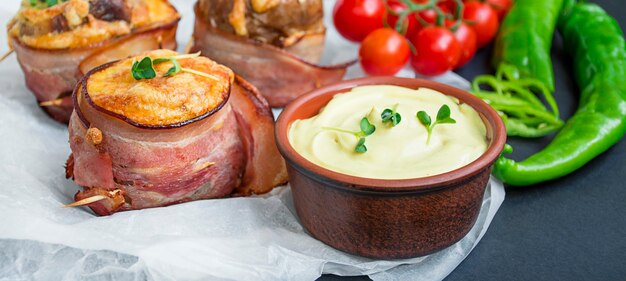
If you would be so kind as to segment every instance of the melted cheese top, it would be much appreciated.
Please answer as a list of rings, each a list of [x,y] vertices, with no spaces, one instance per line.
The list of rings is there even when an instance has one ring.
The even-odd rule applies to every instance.
[[[172,5],[166,0],[130,0],[131,13],[130,22],[122,20],[108,21],[98,20],[89,13],[89,2],[85,0],[70,0],[48,8],[43,4],[32,7],[29,1],[24,0],[20,9],[17,14],[8,25],[8,32],[10,36],[16,38],[25,45],[36,48],[47,49],[61,49],[83,47],[94,45],[108,39],[132,33],[137,30],[143,30],[156,26],[170,23],[181,17]],[[61,32],[51,29],[52,21],[61,16],[67,24],[69,29]]]
[[[218,78],[217,80],[199,75],[182,71],[171,77],[162,77],[172,66],[172,62],[166,62],[154,65],[157,75],[154,79],[135,80],[132,75],[131,69],[134,62],[139,61],[147,55],[153,59],[174,56],[179,53],[167,50],[157,50],[138,56],[120,61],[93,73],[88,78],[86,84],[87,91],[92,101],[98,106],[127,118],[136,123],[148,126],[164,126],[177,124],[204,115],[222,104],[228,97],[234,74],[230,69],[205,57],[188,58],[178,60],[182,68],[187,68],[206,73]]]

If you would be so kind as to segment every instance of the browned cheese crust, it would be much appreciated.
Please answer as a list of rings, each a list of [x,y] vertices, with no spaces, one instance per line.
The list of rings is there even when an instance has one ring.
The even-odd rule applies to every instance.
[[[86,81],[87,92],[94,104],[104,109],[122,116],[138,124],[149,126],[166,126],[181,123],[204,115],[221,106],[229,96],[230,90],[234,75],[230,69],[205,57],[188,58],[177,60],[182,67],[205,73],[215,77],[211,78],[196,74],[182,71],[175,75],[167,77],[162,76],[172,67],[172,62],[165,62],[154,65],[157,74],[156,78],[151,79],[135,80],[132,75],[131,69],[134,62],[139,61],[147,55],[153,59],[175,56],[177,52],[166,50],[158,50],[120,61],[91,74]]]
[[[201,12],[208,23],[222,30],[238,35],[247,37],[283,48],[291,46],[307,35],[324,33],[322,0],[199,0],[198,4]]]
[[[32,6],[29,0],[23,0],[22,5],[16,16],[7,24],[8,34],[29,47],[55,50],[90,46],[114,37],[125,35],[135,31],[176,21],[180,16],[171,4],[166,0],[69,0],[50,7],[43,3]]]

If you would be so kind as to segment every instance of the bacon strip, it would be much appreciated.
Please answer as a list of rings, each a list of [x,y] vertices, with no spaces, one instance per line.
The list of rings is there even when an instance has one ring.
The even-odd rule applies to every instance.
[[[240,77],[236,75],[234,87],[231,92],[230,102],[233,107],[239,127],[240,135],[246,149],[247,162],[241,185],[237,188],[236,192],[241,195],[260,194],[268,192],[274,187],[283,184],[287,182],[287,173],[284,160],[280,154],[275,143],[274,132],[274,120],[272,112],[269,107],[267,101],[263,98],[255,87]]]
[[[116,212],[163,206],[195,200],[224,197],[232,194],[241,195],[258,194],[268,192],[274,187],[286,182],[287,174],[284,161],[278,151],[274,141],[274,123],[271,111],[267,103],[254,87],[240,77],[236,77],[232,86],[229,100],[216,112],[209,116],[185,125],[159,129],[139,128],[91,106],[84,96],[82,84],[77,85],[74,95],[75,112],[71,116],[69,127],[72,153],[66,165],[66,177],[73,177],[77,184],[85,187],[84,191],[78,192],[74,198],[78,201],[95,196],[100,200],[85,203],[98,215],[108,215]],[[102,139],[95,142],[86,137],[88,128],[97,128],[102,134]]]
[[[178,20],[168,24],[134,32],[127,36],[111,39],[93,47],[62,50],[48,50],[31,48],[21,43],[15,38],[10,38],[10,45],[15,51],[21,67],[24,73],[27,87],[32,91],[39,103],[60,99],[70,96],[75,85],[83,74],[89,69],[106,62],[127,57],[131,55],[158,48],[176,49],[175,37]],[[65,103],[55,106],[46,106],[41,108],[54,119],[63,123],[68,123],[72,112],[72,106]]]
[[[195,9],[196,17],[193,39],[194,45],[190,51],[195,52],[200,51],[206,56],[229,67],[257,87],[272,107],[283,107],[297,97],[309,91],[327,84],[339,81],[343,78],[347,67],[355,63],[354,61],[343,64],[331,66],[320,66],[306,61],[288,51],[306,54],[306,50],[314,49],[324,41],[321,35],[306,36],[286,50],[229,33],[223,31],[211,26],[204,18],[196,5]]]

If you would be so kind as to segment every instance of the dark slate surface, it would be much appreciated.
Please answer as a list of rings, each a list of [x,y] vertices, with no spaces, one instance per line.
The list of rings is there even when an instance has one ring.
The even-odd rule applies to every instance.
[[[626,141],[622,140],[615,146],[573,174],[558,180],[530,187],[519,188],[506,187],[506,199],[481,242],[459,266],[444,280],[448,281],[465,280],[626,280]],[[563,51],[568,47],[562,45],[560,36],[556,34],[553,46],[552,55],[556,79],[556,98],[560,108],[562,118],[568,118],[575,112],[578,98],[578,89],[573,78],[571,59]],[[478,53],[472,62],[456,72],[469,80],[480,74],[493,72],[489,64],[491,48],[485,48]],[[510,139],[509,143],[517,149],[512,157],[516,159],[522,159],[538,151],[550,141],[551,137],[536,140]],[[618,20],[622,29],[626,28],[626,2],[618,0],[591,1],[599,4]],[[318,280],[369,280],[365,277],[342,277],[326,275]]]

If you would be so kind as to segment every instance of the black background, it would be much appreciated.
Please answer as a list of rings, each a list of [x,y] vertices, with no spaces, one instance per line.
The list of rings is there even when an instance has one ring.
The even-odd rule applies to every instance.
[[[506,187],[506,198],[484,237],[472,252],[445,280],[449,281],[460,280],[626,280],[626,140],[622,141],[574,173],[561,179],[529,187]],[[560,36],[556,34],[553,44],[552,55],[556,80],[556,98],[564,121],[575,112],[578,101],[578,89],[574,80],[571,59],[565,52],[568,46],[563,46]],[[456,72],[470,81],[477,75],[495,72],[489,64],[492,48],[488,47],[479,51],[470,63]],[[551,141],[552,136],[539,139],[526,139],[512,138],[508,141],[515,149],[512,159],[520,160],[540,150]],[[622,31],[626,26],[626,3],[622,0],[593,0],[619,21]],[[326,275],[317,280],[369,280],[365,277],[342,277]]]

